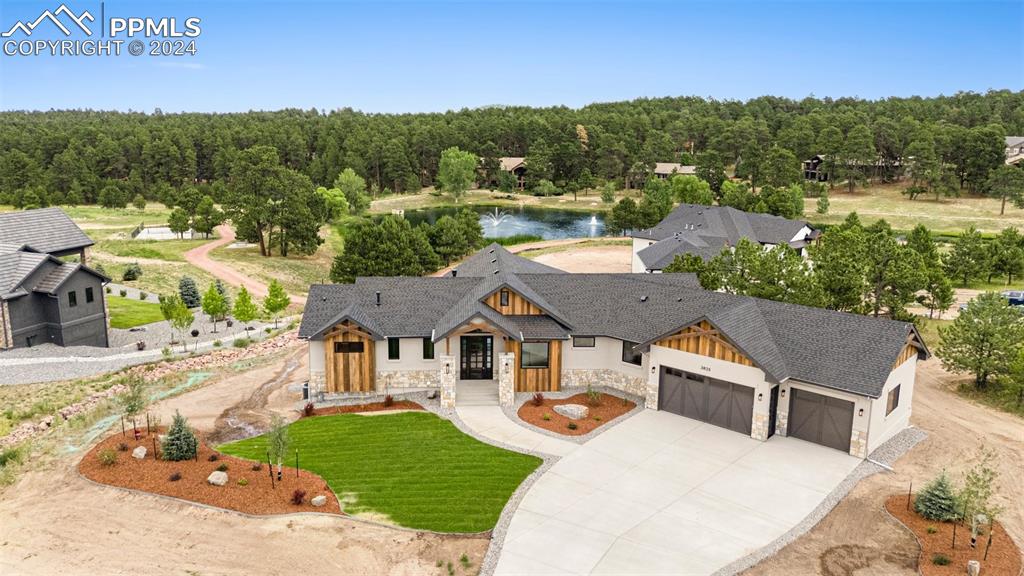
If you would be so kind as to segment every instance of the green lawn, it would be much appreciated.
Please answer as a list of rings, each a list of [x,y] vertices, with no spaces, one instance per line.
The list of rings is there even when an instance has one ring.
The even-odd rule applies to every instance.
[[[107,303],[111,328],[126,329],[163,320],[159,304],[147,302],[107,294]]]
[[[524,479],[543,461],[539,458],[493,447],[462,433],[450,422],[431,413],[408,412],[381,416],[337,415],[301,419],[289,426],[292,449],[299,449],[300,467],[321,475],[342,501],[346,513],[377,519],[385,519],[402,526],[446,532],[479,532],[492,529],[508,499]],[[218,447],[225,453],[256,460],[266,460],[266,443],[263,435]]]

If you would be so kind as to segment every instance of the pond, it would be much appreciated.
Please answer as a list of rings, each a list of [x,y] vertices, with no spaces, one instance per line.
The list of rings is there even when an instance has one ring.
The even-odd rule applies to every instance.
[[[501,208],[477,206],[459,207],[450,206],[405,212],[405,217],[411,224],[416,225],[425,222],[432,224],[443,215],[453,215],[463,208],[468,208],[478,213],[485,237],[493,238],[520,235],[535,235],[545,240],[582,237],[596,237],[605,235],[604,214],[598,211],[590,212],[530,207],[509,207]]]

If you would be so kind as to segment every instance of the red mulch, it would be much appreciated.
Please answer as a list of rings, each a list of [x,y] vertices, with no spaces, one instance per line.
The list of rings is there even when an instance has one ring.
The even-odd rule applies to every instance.
[[[916,535],[921,544],[919,568],[923,576],[965,575],[968,560],[978,560],[981,564],[981,574],[1015,576],[1021,573],[1021,552],[998,521],[994,522],[992,533],[992,542],[987,559],[983,559],[988,541],[988,534],[979,535],[975,549],[970,548],[970,525],[956,525],[956,548],[951,548],[954,523],[930,521],[915,513],[912,501],[908,507],[908,495],[892,495],[885,501],[886,510],[895,517]],[[932,559],[938,553],[950,558],[950,564],[943,566],[934,564]],[[927,533],[930,526],[936,530],[934,534]]]
[[[391,406],[385,406],[383,402],[378,402],[356,405],[323,407],[315,409],[312,415],[317,416],[363,412],[385,411],[398,410],[425,410],[422,406],[416,402],[404,400],[395,400]]]
[[[198,460],[173,462],[154,459],[152,438],[143,427],[141,440],[136,441],[130,428],[124,438],[119,432],[103,440],[87,453],[79,465],[79,471],[86,477],[99,483],[160,494],[255,515],[266,515],[297,512],[312,512],[341,513],[339,502],[322,478],[308,471],[300,470],[297,478],[295,468],[284,467],[281,483],[276,481],[273,489],[266,462],[259,471],[252,470],[254,462],[218,453],[206,445],[200,436]],[[207,477],[222,464],[227,464],[228,483],[223,487],[207,484]],[[104,449],[114,449],[117,455],[117,462],[111,466],[105,466],[100,463],[98,455]],[[295,489],[306,490],[306,496],[302,505],[295,505],[290,502]],[[131,456],[131,450],[140,445],[147,448],[145,459],[137,460]],[[309,500],[318,495],[326,495],[327,503],[322,507],[313,507]],[[169,477],[176,472],[181,474],[181,480],[170,482]],[[216,461],[208,461],[208,457],[215,452],[220,458]],[[122,442],[128,445],[127,451],[116,451]],[[244,478],[249,484],[239,486],[238,481]]]
[[[635,408],[635,403],[613,395],[601,393],[598,406],[594,406],[590,404],[586,393],[581,393],[565,399],[551,399],[545,398],[541,406],[534,406],[532,398],[519,409],[518,416],[527,423],[564,435],[577,436],[586,434]],[[589,407],[588,417],[584,419],[573,420],[555,412],[552,407],[564,404],[580,404]],[[570,430],[567,425],[571,422],[575,422],[578,427],[574,430]],[[545,420],[543,415],[548,415],[549,419]]]

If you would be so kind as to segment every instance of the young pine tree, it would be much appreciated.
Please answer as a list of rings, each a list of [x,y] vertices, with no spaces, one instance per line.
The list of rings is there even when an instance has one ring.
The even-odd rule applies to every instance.
[[[943,472],[916,495],[914,503],[914,508],[917,513],[928,520],[943,521],[955,520],[958,516],[956,509],[956,497],[951,483],[947,475]]]
[[[163,460],[174,461],[180,461],[195,458],[198,447],[198,441],[187,421],[180,413],[176,411],[172,424],[161,446]]]
[[[263,307],[266,312],[275,319],[275,329],[277,328],[279,316],[290,304],[290,299],[280,283],[275,279],[268,285],[268,293],[266,297],[263,301]]]

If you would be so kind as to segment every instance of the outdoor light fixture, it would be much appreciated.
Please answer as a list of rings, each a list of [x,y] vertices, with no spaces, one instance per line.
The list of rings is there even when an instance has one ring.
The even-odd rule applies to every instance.
[[[444,365],[445,375],[450,374],[450,369],[451,365],[447,363]]]
[[[858,417],[863,417],[864,413],[864,409],[862,408],[861,407],[858,411]]]
[[[783,399],[784,398],[786,394],[786,390],[784,389],[782,389],[780,393],[780,395]]]
[[[758,401],[762,401],[763,399],[763,393],[759,393],[757,399]]]

